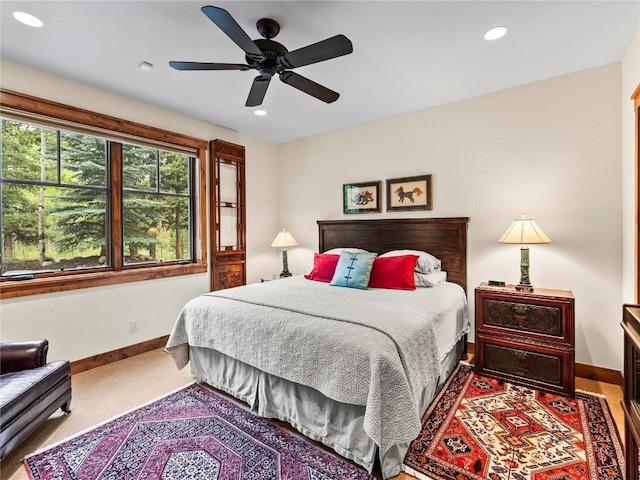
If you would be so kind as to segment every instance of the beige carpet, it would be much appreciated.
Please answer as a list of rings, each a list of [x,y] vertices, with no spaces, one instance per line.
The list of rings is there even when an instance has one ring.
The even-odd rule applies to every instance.
[[[21,461],[24,456],[34,451],[66,438],[165,394],[193,381],[188,367],[181,371],[177,370],[171,357],[161,349],[150,352],[77,374],[72,377],[73,397],[71,403],[72,414],[64,416],[59,410],[24,442],[1,462],[0,479],[5,480],[20,480],[28,478]]]
[[[188,367],[181,371],[177,370],[170,356],[160,349],[77,374],[72,377],[73,398],[71,404],[72,414],[65,416],[59,411],[49,419],[24,442],[0,463],[0,480],[21,480],[29,478],[22,466],[22,459],[25,455],[59,441],[172,391],[193,381]],[[577,378],[576,388],[606,395],[609,404],[621,434],[623,418],[620,403],[622,392],[619,386]],[[394,480],[416,480],[405,474],[401,474]]]

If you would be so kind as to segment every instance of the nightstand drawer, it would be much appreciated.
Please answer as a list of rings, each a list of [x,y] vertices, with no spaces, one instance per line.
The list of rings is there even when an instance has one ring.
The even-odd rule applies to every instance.
[[[489,298],[484,298],[484,314],[482,320],[483,326],[488,327],[498,327],[558,337],[560,340],[564,339],[562,308],[557,306],[536,305],[529,303],[509,301],[505,301]]]
[[[574,354],[573,350],[557,349],[546,346],[523,343],[504,338],[492,338],[481,335],[476,340],[476,354],[478,358],[476,365],[477,373],[491,375],[505,380],[532,386],[544,390],[573,395],[575,382],[573,375]]]
[[[476,329],[485,334],[493,333],[497,336],[505,334],[547,343],[558,344],[559,348],[574,345],[574,300],[564,292],[558,291],[558,295],[536,293],[522,293],[505,289],[493,290],[478,288],[476,292]]]

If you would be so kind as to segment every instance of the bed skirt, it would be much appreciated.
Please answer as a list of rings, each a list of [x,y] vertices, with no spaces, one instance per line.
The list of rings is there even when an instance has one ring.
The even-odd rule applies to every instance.
[[[256,368],[227,356],[215,350],[190,346],[191,371],[197,380],[227,393],[247,403],[252,412],[267,418],[274,418],[287,422],[303,434],[332,448],[339,454],[372,471],[378,450],[377,444],[365,433],[363,426],[365,407],[334,401],[316,390],[266,373]],[[420,409],[423,414],[457,364],[464,350],[464,338],[453,347],[441,361],[443,376],[429,383],[422,393]],[[392,446],[380,459],[381,470],[385,479],[399,474],[410,443],[405,443]]]

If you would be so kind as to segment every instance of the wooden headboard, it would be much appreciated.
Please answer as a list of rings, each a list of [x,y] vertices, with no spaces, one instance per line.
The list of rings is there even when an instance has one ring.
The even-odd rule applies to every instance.
[[[450,218],[427,218],[318,221],[319,231],[319,251],[323,252],[333,248],[348,247],[356,247],[381,254],[391,250],[404,249],[422,250],[428,252],[441,260],[443,270],[447,272],[447,281],[459,284],[467,291],[467,233],[468,217],[452,217]]]

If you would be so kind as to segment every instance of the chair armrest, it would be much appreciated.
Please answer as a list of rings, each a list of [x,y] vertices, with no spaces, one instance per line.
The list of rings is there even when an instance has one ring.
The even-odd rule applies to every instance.
[[[47,361],[48,345],[48,340],[44,340],[23,342],[0,343],[0,374],[30,369],[45,365]]]

